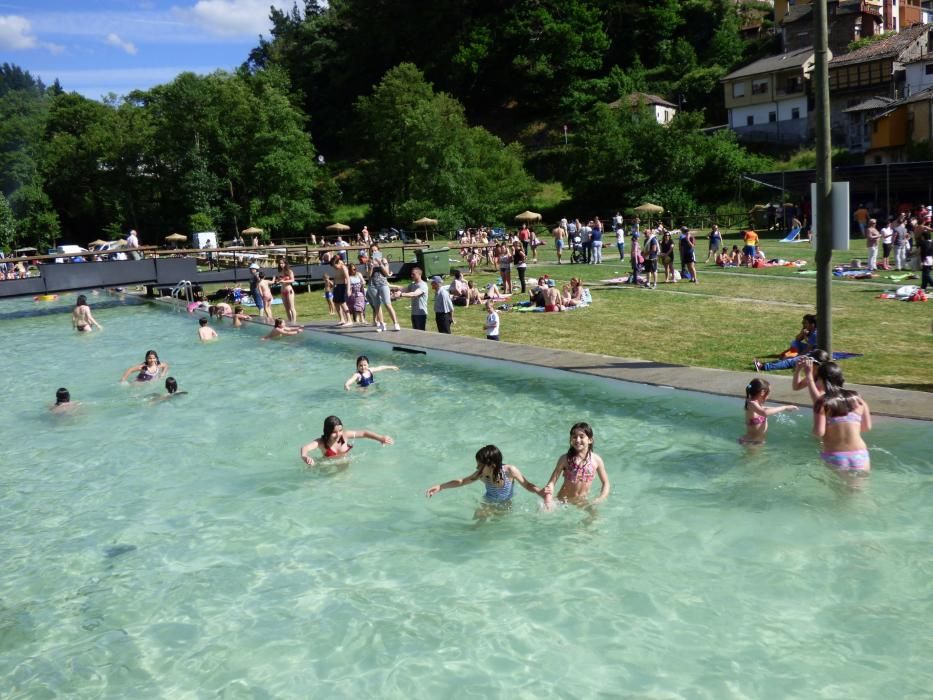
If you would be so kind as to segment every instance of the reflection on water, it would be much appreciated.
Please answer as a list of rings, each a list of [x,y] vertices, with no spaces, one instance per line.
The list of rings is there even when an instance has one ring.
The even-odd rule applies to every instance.
[[[933,511],[926,426],[881,420],[868,437],[874,472],[861,491],[840,489],[818,459],[806,412],[773,422],[766,447],[752,452],[735,444],[743,423],[741,401],[446,364],[425,356],[365,350],[374,362],[399,364],[401,372],[379,374],[376,391],[342,391],[359,349],[320,342],[261,343],[259,331],[219,325],[220,342],[198,344],[195,317],[158,308],[115,309],[90,302],[106,331],[79,337],[64,314],[2,320],[5,344],[0,382],[6,402],[0,433],[4,454],[0,495],[0,665],[11,697],[166,697],[210,695],[246,697],[526,696],[815,697],[829,689],[849,697],[919,697],[930,688],[929,582],[933,569],[927,546]],[[424,498],[426,486],[471,473],[476,449],[492,442],[534,482],[544,483],[567,444],[568,427],[581,419],[591,423],[614,490],[594,519],[574,506],[544,514],[536,497],[517,488],[513,510],[482,525],[473,520],[483,489],[478,484]],[[308,468],[299,458],[299,447],[318,436],[329,414],[339,415],[349,430],[366,428],[395,437],[393,447],[360,439],[348,464]],[[118,378],[150,348],[155,348],[189,396],[153,405],[146,399],[162,386],[121,385]],[[62,385],[83,405],[70,416],[52,416],[47,409]]]

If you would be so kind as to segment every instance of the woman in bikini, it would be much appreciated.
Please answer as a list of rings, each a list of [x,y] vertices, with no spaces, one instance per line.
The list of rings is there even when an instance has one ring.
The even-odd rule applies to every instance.
[[[286,312],[288,323],[297,324],[297,315],[295,303],[295,292],[293,288],[293,284],[295,280],[294,274],[291,270],[285,258],[278,258],[276,275],[272,282],[278,282],[281,286],[281,299]]]
[[[354,446],[347,441],[357,438],[364,438],[377,441],[384,445],[394,444],[394,440],[389,435],[381,435],[368,430],[345,430],[340,419],[335,416],[329,416],[325,419],[321,436],[301,448],[300,453],[302,460],[311,467],[316,463],[309,453],[319,448],[324,459],[331,459],[346,455]]]
[[[91,312],[85,295],[80,295],[77,299],[72,315],[73,328],[80,332],[90,332],[95,325],[99,330],[103,330],[101,325],[95,320]]]
[[[845,479],[849,480],[869,475],[870,469],[870,459],[867,447],[860,434],[872,429],[872,420],[868,405],[856,392],[849,390],[840,390],[833,393],[827,393],[820,402],[819,409],[815,409],[815,426],[813,432],[815,436],[822,438],[822,449],[820,456],[824,463]]]
[[[146,353],[144,363],[132,366],[127,369],[122,377],[121,382],[126,382],[131,374],[136,373],[136,382],[147,382],[166,375],[169,368],[166,363],[161,362],[155,350],[150,350]]]
[[[570,446],[567,452],[560,457],[548,482],[544,488],[545,496],[545,504],[548,509],[553,509],[553,488],[558,478],[563,475],[564,481],[557,495],[557,501],[582,506],[595,505],[605,500],[610,492],[610,484],[602,458],[593,451],[594,440],[592,427],[584,422],[574,424],[570,431]],[[594,477],[598,476],[601,483],[600,495],[591,501],[587,499]]]

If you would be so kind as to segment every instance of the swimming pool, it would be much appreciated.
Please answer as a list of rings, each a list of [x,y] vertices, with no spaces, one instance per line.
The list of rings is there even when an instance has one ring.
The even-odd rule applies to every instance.
[[[0,320],[7,349],[0,364],[4,403],[0,557],[0,676],[10,697],[491,697],[591,697],[597,694],[652,697],[922,697],[933,685],[929,535],[933,520],[928,425],[880,420],[869,437],[874,471],[864,491],[846,494],[832,487],[808,435],[808,413],[773,419],[767,449],[746,454],[734,440],[743,431],[740,401],[484,366],[479,371],[421,356],[368,352],[373,361],[400,364],[402,372],[378,374],[374,391],[343,392],[342,383],[352,373],[356,347],[310,338],[260,343],[258,330],[221,327],[219,343],[198,344],[194,317],[155,307],[99,308],[100,297],[89,300],[105,332],[77,335],[66,313]],[[474,451],[491,441],[533,481],[544,483],[577,420],[591,421],[614,491],[591,524],[574,508],[541,514],[531,493],[518,492],[512,514],[479,526],[471,520],[482,489],[475,485],[424,498],[425,487],[472,472]],[[348,470],[308,470],[297,455],[333,412],[350,428],[370,428],[394,436],[394,447],[359,440]],[[121,373],[154,347],[189,396],[152,406],[145,399],[162,387],[119,385]],[[85,404],[72,416],[51,416],[47,409],[60,385]]]

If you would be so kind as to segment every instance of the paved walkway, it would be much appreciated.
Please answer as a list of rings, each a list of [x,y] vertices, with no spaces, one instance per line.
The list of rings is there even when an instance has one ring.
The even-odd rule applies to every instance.
[[[332,322],[304,324],[306,330],[331,335],[359,338],[389,346],[397,346],[422,352],[443,351],[470,357],[509,361],[543,368],[603,377],[609,380],[617,380],[734,397],[743,397],[747,383],[755,372],[739,372],[666,364],[648,361],[545,348],[406,329],[396,332],[377,333],[371,326],[357,326],[337,329]],[[860,393],[869,404],[873,415],[933,421],[933,394],[874,386],[853,384],[848,386]],[[810,404],[807,393],[791,391],[791,377],[768,373],[767,377],[772,386],[771,401],[796,404],[809,408]]]

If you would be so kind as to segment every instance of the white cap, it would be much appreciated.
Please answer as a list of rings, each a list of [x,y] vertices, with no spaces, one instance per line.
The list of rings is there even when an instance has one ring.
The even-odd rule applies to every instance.
[[[259,265],[257,263],[253,263],[249,265],[249,269],[253,270],[257,270],[259,269]]]

